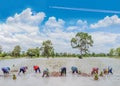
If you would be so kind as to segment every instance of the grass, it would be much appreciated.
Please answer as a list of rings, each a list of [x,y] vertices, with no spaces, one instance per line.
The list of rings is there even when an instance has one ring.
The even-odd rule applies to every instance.
[[[5,57],[0,57],[0,60],[9,59],[15,58],[16,57],[7,56]]]
[[[14,57],[10,56],[6,56],[4,57],[0,57],[0,60],[8,59],[21,58],[33,58],[31,59],[38,58],[48,58],[46,57],[41,56],[39,57],[34,56],[32,57]],[[48,57],[51,58],[79,58],[77,57],[65,57],[61,56],[63,57]],[[114,57],[102,57],[105,58],[114,58],[119,59],[120,57],[116,56],[112,56]],[[91,58],[89,57],[84,57],[83,55],[83,58]],[[95,58],[97,58],[96,56]]]

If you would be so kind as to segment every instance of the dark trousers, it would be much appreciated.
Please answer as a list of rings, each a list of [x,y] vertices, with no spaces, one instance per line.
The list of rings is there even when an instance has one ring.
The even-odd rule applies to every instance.
[[[108,75],[109,73],[113,74],[112,69],[109,69],[108,71]]]
[[[72,73],[76,73],[74,72],[78,73],[78,70],[73,70]]]
[[[42,76],[43,78],[46,74],[46,77],[49,77],[49,73],[46,71],[44,71]]]
[[[61,77],[64,73],[66,76],[66,68],[63,68],[61,71]]]
[[[41,68],[36,68],[38,69],[35,69],[36,74],[38,70],[39,74],[41,72],[40,69]]]
[[[25,72],[25,70],[21,69],[20,69],[19,73],[23,72],[24,74]]]

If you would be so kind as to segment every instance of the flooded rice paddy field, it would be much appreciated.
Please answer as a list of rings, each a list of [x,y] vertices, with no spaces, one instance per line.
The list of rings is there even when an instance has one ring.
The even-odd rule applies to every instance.
[[[2,71],[0,69],[0,86],[35,86],[115,86],[120,86],[120,59],[106,58],[86,58],[82,59],[74,58],[53,58],[47,59],[47,58],[29,59],[23,58],[21,59],[14,59],[4,60],[0,60],[0,68],[8,66],[11,67],[11,70],[15,69],[20,70],[18,69],[22,66],[28,66],[28,69],[25,75],[23,74],[22,74],[18,76],[17,73],[10,72],[10,75],[15,74],[17,75],[17,79],[15,80],[12,79],[12,76],[6,77],[1,76],[3,75]],[[104,69],[102,68],[108,68],[106,67],[111,66],[113,69],[113,75],[106,75],[103,77],[99,77],[99,80],[96,81],[92,78],[94,77],[85,77],[76,75],[72,75],[71,72],[71,66],[76,66],[82,72],[89,74],[91,71],[93,67],[98,67],[100,71]],[[65,77],[51,77],[45,78],[47,77],[42,78],[42,75],[43,69],[48,68],[50,72],[57,71],[59,72],[61,67],[63,67],[63,66],[67,68],[67,76]],[[41,73],[34,73],[33,69],[33,65],[39,65],[41,70]],[[15,67],[12,66],[15,65]]]

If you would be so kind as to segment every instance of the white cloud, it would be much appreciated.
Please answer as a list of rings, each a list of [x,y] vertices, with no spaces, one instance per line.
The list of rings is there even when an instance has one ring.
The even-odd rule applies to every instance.
[[[95,42],[95,43],[99,45],[99,44],[103,44],[114,43],[115,42],[115,38],[118,36],[116,34],[104,32],[95,32],[91,34]]]
[[[88,25],[87,26],[87,21],[78,20],[75,24],[74,26],[68,26],[67,29],[69,31],[76,31],[74,30],[78,31],[81,31],[87,29]]]
[[[5,51],[7,51],[12,50],[15,45],[19,45],[21,46],[23,50],[25,50],[32,47],[40,47],[41,43],[45,40],[52,40],[53,43],[55,47],[56,52],[57,51],[61,51],[63,52],[70,47],[72,46],[67,46],[69,42],[71,37],[75,33],[68,33],[61,30],[64,28],[65,21],[61,20],[63,19],[58,19],[58,20],[54,17],[49,17],[48,21],[45,22],[45,25],[39,27],[38,25],[42,22],[45,16],[46,15],[42,12],[34,14],[32,12],[30,8],[27,9],[25,9],[22,13],[18,14],[17,14],[13,17],[9,17],[6,21],[5,23],[0,24],[0,38],[2,41],[0,43]],[[40,28],[44,29],[46,31],[41,32],[40,33]],[[64,47],[63,51],[62,48],[62,47]],[[54,30],[54,32],[51,31]],[[65,47],[69,47],[67,48]]]
[[[69,31],[76,30],[80,30],[80,28],[76,26],[70,26],[66,29]]]
[[[6,23],[10,24],[8,23],[12,24],[10,23],[16,24],[14,23],[20,24],[18,23],[22,24],[33,25],[31,26],[37,25],[41,22],[42,22],[45,16],[45,13],[41,12],[37,13],[34,14],[31,10],[32,9],[29,8],[25,9],[22,13],[18,14],[17,13],[13,16],[15,17],[9,17],[6,22]]]
[[[10,35],[9,34],[22,33],[30,33],[34,32],[39,31],[39,27],[37,26],[31,26],[26,24],[22,25],[24,24],[15,24],[17,23],[13,24],[9,24],[3,23],[5,24],[0,24],[0,28],[4,34]]]
[[[77,25],[87,25],[87,21],[78,20],[77,23]]]
[[[37,25],[40,25],[42,21],[43,21],[45,17],[45,13],[41,12],[37,13],[33,13],[30,8],[26,8],[28,9],[22,10],[24,11],[18,14],[17,13],[12,17],[8,17],[5,23],[1,23],[0,26],[0,41],[1,39],[0,45],[2,45],[4,50],[8,51],[13,49],[12,48],[16,45],[19,45],[23,47],[24,49],[27,48],[31,47],[35,47],[39,45],[40,46],[39,42],[40,43],[42,42],[39,36],[40,32],[39,31],[40,27]]]
[[[113,25],[120,25],[120,18],[116,15],[114,15],[110,17],[108,16],[106,16],[103,20],[99,20],[97,23],[93,24],[90,25],[91,28],[96,28],[103,27],[107,27]]]
[[[40,47],[41,43],[45,40],[51,40],[54,46],[56,52],[68,52],[75,53],[80,51],[76,49],[72,49],[70,42],[71,38],[75,36],[76,32],[81,31],[82,31],[88,28],[87,21],[78,20],[73,24],[72,25],[65,21],[61,19],[56,19],[56,17],[49,17],[47,21],[45,21],[45,24],[41,25],[40,25],[42,21],[43,21],[45,17],[45,13],[41,12],[39,12],[35,14],[32,12],[30,8],[28,8],[22,12],[12,17],[9,17],[6,21],[6,22],[0,24],[0,41],[1,39],[0,45],[2,45],[3,49],[6,51],[12,50],[15,45],[20,45],[22,48],[22,50],[25,50],[32,47]],[[120,41],[118,41],[120,36],[120,34],[111,33],[105,32],[93,32],[95,33],[90,33],[92,36],[94,41],[94,45],[92,49],[91,47],[91,51],[98,52],[107,52],[111,47],[115,47],[120,46]],[[111,21],[116,20],[114,23],[118,22],[119,24],[119,20],[118,17],[114,15],[115,16],[110,17],[106,17],[104,21],[106,20],[108,21],[111,17]],[[109,23],[109,25],[111,24],[113,23]]]
[[[113,33],[103,32],[93,32],[95,33],[91,33],[94,43],[93,48],[90,49],[93,51],[99,53],[100,52],[105,53],[103,52],[108,53],[111,48],[119,47],[120,45],[120,43],[117,38],[120,37],[120,34]]]
[[[55,17],[49,17],[48,21],[45,23],[45,26],[48,28],[54,29],[58,28],[62,28],[63,27],[65,22],[61,19],[58,19],[58,22]]]
[[[5,23],[1,24],[0,25],[0,31],[1,29],[4,33],[9,34],[10,34],[13,33],[11,34],[18,33],[28,33],[35,32],[39,31],[39,29],[38,25],[42,23],[41,22],[44,20],[45,16],[45,13],[41,12],[35,14],[30,10],[32,9],[28,8],[24,10],[23,11],[23,12],[19,14],[16,13],[14,16],[15,17],[8,17]]]
[[[69,32],[65,32],[59,29],[53,31],[49,30],[51,31],[45,31],[44,36],[45,34],[44,39],[45,40],[49,40],[47,39],[51,40],[55,49],[55,52],[70,52],[68,53],[72,52],[73,53],[74,52],[72,48],[71,49],[70,41],[73,36],[74,38],[75,33],[73,32],[71,32],[67,33]],[[42,37],[43,37],[43,36],[42,35]]]

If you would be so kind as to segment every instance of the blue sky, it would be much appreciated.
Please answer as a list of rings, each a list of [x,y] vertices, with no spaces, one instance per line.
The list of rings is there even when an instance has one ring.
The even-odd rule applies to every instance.
[[[30,0],[32,1],[24,0],[0,0],[0,19],[4,19],[3,20],[10,16],[14,15],[16,12],[19,13],[23,10],[27,8],[31,8],[33,11],[38,12],[42,11],[46,13],[47,17],[54,16],[57,18],[68,19],[70,19],[74,17],[74,18],[89,19],[95,20],[100,19],[106,16],[111,16],[115,13],[107,13],[91,12],[79,11],[71,10],[55,9],[49,7],[56,6],[61,7],[78,8],[95,9],[105,10],[120,11],[120,7],[119,5],[120,1],[118,0],[104,0],[106,1],[100,0],[91,0],[93,1],[87,0],[61,0],[63,1],[59,0]]]
[[[0,38],[2,41],[0,43],[3,47],[3,50],[12,50],[15,45],[19,45],[21,46],[23,50],[25,50],[31,47],[41,46],[42,41],[49,39],[52,40],[53,44],[55,48],[56,52],[72,52],[78,53],[79,51],[75,49],[72,49],[70,45],[70,39],[78,32],[83,31],[81,32],[86,32],[92,35],[94,42],[94,46],[89,50],[92,52],[100,53],[104,52],[106,53],[110,50],[108,49],[119,47],[120,45],[119,36],[120,38],[120,4],[119,6],[120,1],[118,0],[66,0],[17,0],[0,0]]]

